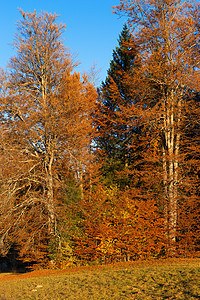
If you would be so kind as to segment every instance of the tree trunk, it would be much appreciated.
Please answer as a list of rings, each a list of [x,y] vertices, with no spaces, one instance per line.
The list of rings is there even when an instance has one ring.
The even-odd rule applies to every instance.
[[[55,235],[56,233],[56,223],[55,212],[54,201],[53,182],[52,169],[53,157],[53,153],[52,151],[48,165],[46,168],[46,172],[47,180],[46,178],[47,186],[47,198],[48,216],[48,223],[49,231],[50,235]]]
[[[181,106],[181,101],[180,99],[176,105],[176,101],[173,90],[169,95],[165,101],[164,113],[164,134],[165,138],[162,150],[163,156],[163,172],[164,194],[165,201],[164,205],[165,223],[165,228],[166,236],[168,241],[169,251],[170,255],[174,256],[176,251],[177,226],[178,212],[178,187],[177,187],[179,175],[178,166],[179,147],[180,139],[180,134],[178,130],[180,126]]]

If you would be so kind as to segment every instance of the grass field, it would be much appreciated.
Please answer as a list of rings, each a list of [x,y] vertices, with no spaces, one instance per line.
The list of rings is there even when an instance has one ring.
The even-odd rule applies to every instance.
[[[153,299],[200,299],[200,259],[195,259],[191,260],[173,260],[161,261],[117,264],[113,265],[94,267],[85,267],[59,271],[51,270],[36,271],[21,275],[13,274],[0,274],[0,300],[11,299],[15,300],[22,299],[50,299],[54,300],[61,299],[74,299],[78,300],[87,299],[140,299],[144,300]]]

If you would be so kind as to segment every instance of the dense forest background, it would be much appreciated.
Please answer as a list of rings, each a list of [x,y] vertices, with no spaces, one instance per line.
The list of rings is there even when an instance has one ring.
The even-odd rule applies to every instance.
[[[6,70],[1,69],[0,80],[0,239],[1,261],[11,265],[18,260],[29,266],[52,267],[62,268],[76,264],[105,263],[151,258],[182,256],[199,256],[200,246],[200,104],[199,48],[200,38],[199,8],[196,4],[178,2],[173,0],[147,1],[122,1],[114,9],[115,13],[127,16],[127,22],[119,35],[118,46],[114,50],[105,81],[97,88],[94,83],[99,71],[91,67],[91,74],[80,74],[75,71],[76,63],[62,41],[63,24],[57,24],[57,16],[47,13],[26,13],[21,11],[22,19],[18,22],[14,45],[16,49],[16,56],[12,57]]]

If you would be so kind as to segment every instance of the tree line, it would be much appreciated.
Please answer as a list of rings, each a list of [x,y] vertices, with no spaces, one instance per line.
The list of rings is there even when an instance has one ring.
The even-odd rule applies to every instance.
[[[127,15],[127,22],[119,36],[118,45],[114,50],[105,81],[97,88],[94,87],[94,77],[75,72],[76,63],[62,41],[62,34],[65,26],[57,23],[57,16],[47,13],[26,13],[20,10],[22,18],[18,23],[14,44],[17,54],[12,57],[6,70],[1,69],[0,80],[1,87],[0,126],[0,169],[0,238],[1,260],[14,253],[22,261],[44,266],[66,267],[74,264],[101,263],[135,260],[140,258],[199,255],[200,229],[199,217],[200,209],[200,177],[199,158],[200,150],[199,53],[199,7],[195,4],[178,2],[173,0],[159,1],[122,1],[114,9],[114,13]]]

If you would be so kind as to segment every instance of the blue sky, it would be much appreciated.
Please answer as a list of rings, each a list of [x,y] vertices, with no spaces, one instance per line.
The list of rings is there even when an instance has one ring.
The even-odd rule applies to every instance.
[[[0,67],[4,68],[7,64],[9,59],[14,53],[12,45],[14,34],[16,30],[16,22],[21,19],[21,15],[17,9],[20,8],[27,12],[33,12],[35,8],[38,13],[44,11],[54,13],[60,15],[58,22],[66,24],[66,31],[63,35],[65,46],[71,49],[71,53],[78,54],[77,58],[81,63],[77,70],[81,72],[86,72],[90,69],[92,64],[97,64],[97,69],[101,69],[101,80],[105,80],[106,75],[112,55],[112,51],[118,44],[117,40],[126,20],[119,17],[111,11],[112,6],[119,4],[119,0],[36,0],[6,0],[1,2],[0,19]]]

